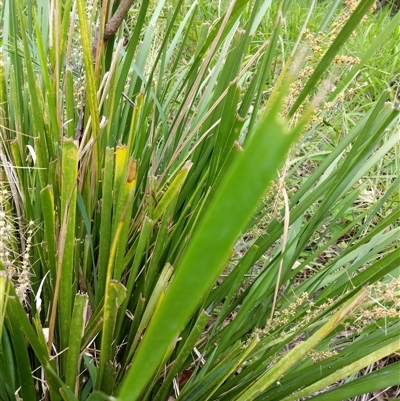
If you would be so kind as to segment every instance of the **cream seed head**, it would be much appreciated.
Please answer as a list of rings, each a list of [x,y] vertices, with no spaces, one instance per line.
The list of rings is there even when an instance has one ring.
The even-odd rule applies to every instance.
[[[291,84],[289,92],[285,99],[281,112],[282,116],[287,116],[292,106],[308,80],[314,72],[314,67],[322,58],[327,48],[331,45],[350,16],[357,6],[360,1],[348,0],[345,3],[346,7],[344,8],[337,21],[332,25],[331,32],[327,34],[320,32],[316,35],[312,35],[308,29],[305,30],[305,37],[308,42],[311,53],[306,58],[307,65],[299,72],[297,80]],[[339,55],[334,58],[334,64],[341,66],[359,64],[360,58],[344,55]],[[300,106],[293,117],[292,123],[298,120],[299,116],[304,112],[304,106]],[[305,132],[312,127],[312,125],[321,123],[322,119],[317,117],[305,127]],[[334,104],[328,104],[327,107],[322,106],[321,109],[330,110]]]
[[[27,224],[27,228],[18,229],[21,225],[21,220],[16,219],[13,213],[12,203],[10,201],[11,197],[7,190],[3,188],[0,192],[0,259],[5,268],[6,273],[13,283],[17,294],[21,301],[26,304],[26,298],[31,288],[31,284],[30,280],[31,276],[30,251],[31,250],[35,224],[32,220]],[[21,235],[25,236],[21,242]],[[0,181],[0,187],[4,185]]]
[[[314,350],[314,349],[310,351],[308,355],[310,356],[314,363],[319,362],[325,359],[329,358],[338,354],[339,353],[335,350],[329,351],[322,351]]]

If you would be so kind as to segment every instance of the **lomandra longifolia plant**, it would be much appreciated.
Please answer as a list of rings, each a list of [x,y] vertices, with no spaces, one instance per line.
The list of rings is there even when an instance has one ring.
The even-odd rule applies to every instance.
[[[245,401],[252,400],[342,400],[398,385],[399,277],[396,243],[399,234],[398,179],[389,168],[396,152],[399,121],[393,92],[381,90],[372,102],[359,103],[352,119],[334,120],[347,114],[346,102],[366,86],[358,79],[380,49],[396,45],[400,13],[387,21],[359,54],[347,54],[346,45],[374,27],[373,1],[347,2],[310,2],[305,13],[297,1],[240,0],[213,4],[201,1],[52,1],[1,0],[0,131],[0,400],[52,400]],[[315,10],[323,10],[323,17],[317,19]]]

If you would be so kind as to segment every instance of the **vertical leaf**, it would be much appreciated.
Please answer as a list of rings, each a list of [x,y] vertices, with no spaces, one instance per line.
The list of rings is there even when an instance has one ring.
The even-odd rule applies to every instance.
[[[123,225],[119,235],[115,256],[113,279],[120,280],[123,270],[124,265],[123,263],[126,252],[127,246],[128,232],[130,227],[132,204],[136,186],[136,161],[132,159],[129,159],[125,172],[126,175],[124,180],[124,184],[122,188],[122,192],[120,195],[122,209],[119,218],[120,219],[119,223]]]
[[[96,305],[98,305],[104,295],[107,272],[111,242],[112,213],[113,199],[115,200],[115,193],[113,193],[113,189],[114,159],[114,150],[108,147],[105,152],[105,158],[103,171],[102,184],[101,215],[99,247],[98,270],[98,285],[96,291]]]
[[[79,18],[79,22],[83,51],[86,79],[86,99],[91,118],[91,132],[94,139],[96,139],[99,133],[99,113],[97,101],[97,89],[94,75],[94,71],[92,55],[92,50],[91,37],[88,25],[85,8],[85,4],[84,0],[77,0],[77,7]]]
[[[68,342],[72,311],[72,304],[76,287],[77,273],[74,266],[74,252],[76,213],[77,191],[78,157],[78,150],[77,145],[72,139],[65,139],[63,143],[62,152],[61,183],[61,227],[58,242],[58,250],[59,256],[58,265],[57,280],[60,284],[60,298],[58,302],[60,313],[59,319],[62,324],[60,324],[60,342],[62,349],[68,347]]]
[[[56,270],[57,266],[56,255],[56,247],[55,224],[55,217],[54,196],[52,188],[53,187],[47,186],[41,191],[41,199],[43,207],[44,228],[45,238],[45,247],[47,251],[48,264],[47,266],[50,271],[52,280],[56,280]]]
[[[88,302],[88,296],[78,294],[75,296],[75,300],[70,329],[70,334],[68,342],[67,359],[65,377],[65,382],[75,393],[75,395],[78,395],[79,387],[78,388],[79,380],[79,370],[81,359],[80,352],[81,354],[81,343],[85,320],[84,312]]]
[[[101,349],[99,369],[96,386],[97,389],[103,389],[104,385],[103,380],[107,365],[112,360],[116,345],[114,339],[115,325],[119,308],[126,296],[126,290],[124,286],[113,280],[107,284],[106,290],[104,308],[104,318],[101,342]]]

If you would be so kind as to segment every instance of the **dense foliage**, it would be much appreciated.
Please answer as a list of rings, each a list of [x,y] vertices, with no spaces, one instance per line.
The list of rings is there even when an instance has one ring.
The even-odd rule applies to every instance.
[[[316,400],[341,400],[399,385],[400,286],[398,168],[399,111],[395,104],[399,95],[400,14],[373,10],[373,0],[317,2],[239,0],[230,2],[123,0],[117,1],[1,0],[0,139],[0,399],[6,401],[29,400],[117,400],[194,401],[297,400],[310,396]]]

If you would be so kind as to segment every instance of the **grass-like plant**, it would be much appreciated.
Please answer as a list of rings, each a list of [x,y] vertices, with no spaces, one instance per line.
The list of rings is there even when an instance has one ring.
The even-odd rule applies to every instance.
[[[2,14],[0,84],[0,400],[114,400],[195,401],[296,400],[311,396],[317,400],[341,400],[399,384],[399,361],[357,378],[359,371],[394,354],[399,349],[399,256],[395,246],[399,234],[398,179],[393,172],[393,156],[398,138],[398,111],[389,101],[394,95],[381,89],[372,103],[358,103],[352,114],[341,105],[372,57],[399,33],[400,13],[386,22],[360,55],[343,54],[342,49],[357,29],[364,30],[373,1],[320,4],[322,18],[312,18],[317,1],[310,2],[308,15],[298,13],[299,4],[293,1],[241,0],[215,4],[199,1],[58,1],[3,0],[0,4]],[[371,181],[377,166],[385,169],[385,180],[375,180],[379,192],[371,199]],[[342,121],[333,120],[332,108],[343,107]],[[399,59],[398,47],[392,57]]]

